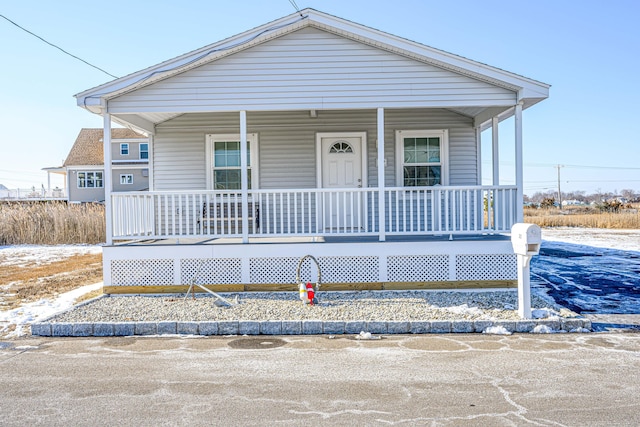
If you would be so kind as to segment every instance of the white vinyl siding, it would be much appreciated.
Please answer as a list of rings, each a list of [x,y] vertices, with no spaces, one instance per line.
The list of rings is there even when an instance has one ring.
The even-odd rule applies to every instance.
[[[317,132],[367,132],[367,164],[368,182],[370,187],[377,185],[376,146],[376,110],[352,110],[348,111],[318,111],[316,118],[310,117],[309,111],[259,112],[247,112],[247,131],[258,135],[259,172],[257,178],[261,189],[294,188],[316,188],[316,176],[315,140]],[[200,189],[207,189],[206,134],[239,133],[239,113],[198,113],[184,115],[158,125],[154,139],[154,188],[158,191]],[[448,155],[449,185],[477,185],[477,160],[475,134],[472,119],[443,109],[396,109],[385,111],[385,155],[387,163],[385,170],[386,186],[396,186],[395,163],[395,130],[448,130],[449,140]]]
[[[144,112],[181,112],[249,110],[253,111],[299,109],[438,107],[512,105],[517,101],[515,92],[431,65],[314,28],[306,28],[278,38],[120,96],[109,101],[110,113]]]

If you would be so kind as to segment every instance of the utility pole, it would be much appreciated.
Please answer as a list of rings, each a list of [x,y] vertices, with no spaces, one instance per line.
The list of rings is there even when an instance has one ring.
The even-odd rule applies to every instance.
[[[560,182],[561,184],[560,173],[560,169],[565,166],[559,164],[556,166],[557,170],[557,181],[559,208],[561,211],[562,209],[562,198],[561,187]]]

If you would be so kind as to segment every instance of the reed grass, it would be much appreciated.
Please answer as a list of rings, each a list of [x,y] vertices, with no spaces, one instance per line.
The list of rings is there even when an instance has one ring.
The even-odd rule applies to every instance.
[[[9,203],[0,203],[0,245],[33,244],[53,245],[62,244],[97,244],[105,242],[105,213],[104,206],[99,204],[69,204],[62,202],[33,202],[27,203],[11,202]]]
[[[640,210],[636,209],[628,209],[617,212],[600,212],[583,208],[579,209],[563,209],[561,212],[558,208],[544,209],[535,209],[525,208],[524,213],[524,220],[528,223],[533,223],[543,227],[573,227],[592,228],[615,229],[640,229]]]

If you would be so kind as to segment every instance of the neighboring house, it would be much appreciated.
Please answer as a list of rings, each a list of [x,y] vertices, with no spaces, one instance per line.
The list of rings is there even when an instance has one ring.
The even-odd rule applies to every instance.
[[[515,286],[517,262],[508,237],[512,225],[523,220],[522,111],[547,98],[549,85],[311,9],[307,9],[76,95],[78,105],[103,116],[106,132],[114,121],[150,134],[150,179],[148,192],[107,193],[107,243],[103,250],[105,292],[174,292],[192,281],[216,285],[214,289],[294,289],[298,262],[305,255],[314,255],[321,268],[323,289],[440,288]],[[500,122],[513,116],[515,176],[506,177],[516,185],[501,185],[498,160]],[[481,186],[481,133],[492,128],[493,185]],[[301,281],[316,274],[314,266],[303,264]],[[104,186],[120,178],[105,171]],[[105,145],[117,137],[105,132]]]
[[[65,175],[65,184],[68,201],[72,203],[93,202],[101,202],[105,200],[104,159],[103,135],[105,130],[99,128],[82,128],[79,133],[62,167],[54,168],[45,168],[48,172],[61,174]],[[146,136],[130,129],[122,128],[112,128],[111,133],[111,154],[113,192],[134,191],[148,190],[149,186],[149,142]]]

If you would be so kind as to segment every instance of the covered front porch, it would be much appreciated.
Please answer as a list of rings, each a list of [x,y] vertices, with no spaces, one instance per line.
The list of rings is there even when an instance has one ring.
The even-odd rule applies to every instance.
[[[111,165],[111,129],[114,122],[149,134],[149,192],[113,192],[112,168],[104,168],[107,239],[104,253],[106,287],[173,287],[197,280],[218,286],[266,287],[293,283],[296,263],[304,254],[316,257],[332,283],[420,286],[509,284],[516,280],[516,258],[505,235],[523,218],[522,111],[547,98],[549,85],[332,16],[308,9],[75,95],[80,106],[104,117],[104,165]],[[513,118],[513,177],[500,177],[498,127]],[[490,143],[491,172],[483,171],[482,146]],[[483,132],[490,129],[491,141],[483,141]]]

